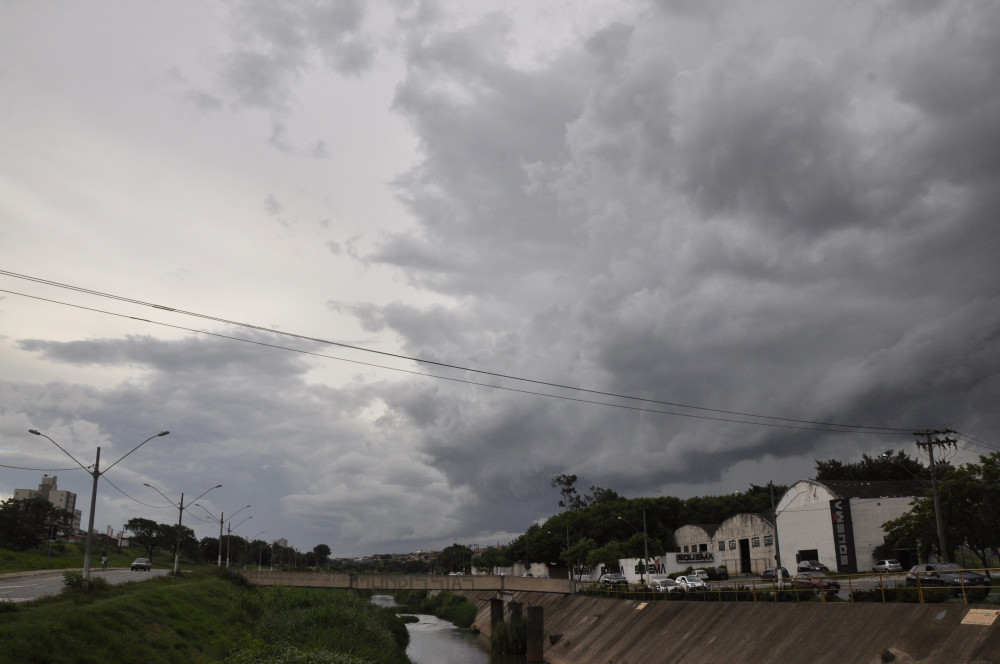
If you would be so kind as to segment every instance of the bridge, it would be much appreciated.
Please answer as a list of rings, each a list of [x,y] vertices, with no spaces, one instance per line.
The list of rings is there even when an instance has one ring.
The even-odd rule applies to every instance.
[[[279,572],[263,570],[239,570],[240,574],[251,584],[262,586],[276,586],[333,588],[392,592],[398,590],[463,591],[535,592],[542,593],[573,594],[575,583],[569,579],[553,579],[483,575],[453,576],[406,574],[363,574],[304,572]]]

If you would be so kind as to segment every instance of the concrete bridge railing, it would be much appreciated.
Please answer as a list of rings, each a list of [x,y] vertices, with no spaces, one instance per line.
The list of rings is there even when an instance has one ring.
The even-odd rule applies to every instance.
[[[573,581],[566,579],[551,579],[478,575],[462,576],[415,575],[397,574],[362,574],[303,572],[285,572],[241,570],[241,574],[252,584],[264,586],[273,585],[303,587],[341,588],[345,589],[393,591],[399,590],[458,591],[497,591],[514,592],[521,591],[566,594],[573,594]]]

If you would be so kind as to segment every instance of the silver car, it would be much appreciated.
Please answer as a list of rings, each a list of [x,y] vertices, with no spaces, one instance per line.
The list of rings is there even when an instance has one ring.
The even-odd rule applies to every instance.
[[[679,587],[675,580],[667,578],[662,579],[653,579],[649,582],[648,587],[649,590],[657,592],[675,592]]]
[[[901,572],[902,568],[901,563],[895,559],[885,559],[877,562],[874,566],[874,571],[878,573]]]
[[[706,586],[705,582],[694,576],[679,576],[676,580],[678,586],[687,591],[700,590],[704,590]]]

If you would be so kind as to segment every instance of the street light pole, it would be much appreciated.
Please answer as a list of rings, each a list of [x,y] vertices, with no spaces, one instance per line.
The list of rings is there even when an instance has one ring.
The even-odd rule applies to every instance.
[[[182,519],[184,508],[184,492],[181,493],[179,505],[174,504],[164,493],[154,486],[148,483],[144,483],[144,486],[151,488],[158,493],[172,505],[179,508],[179,513],[175,541],[173,574],[176,576],[179,572],[179,552],[181,532]],[[210,491],[217,488],[222,488],[221,483],[206,490],[191,502],[196,501],[205,495]]]
[[[218,520],[220,529],[218,543],[218,557],[217,566],[221,567],[222,563],[222,542],[224,518],[224,512],[221,512]],[[195,503],[198,507],[200,507],[215,521],[215,516],[201,504]],[[247,505],[236,511],[230,518],[230,519],[244,509],[251,507],[251,505]]]
[[[46,438],[73,460],[86,472],[92,476],[93,480],[92,493],[85,547],[83,574],[84,583],[85,587],[89,587],[90,567],[97,492],[98,480],[103,473],[99,470],[100,456],[100,447],[97,448],[95,463],[91,472],[71,454],[50,437],[36,429],[30,429],[29,433]],[[163,431],[147,438],[105,469],[105,473],[143,445],[154,438],[168,435],[170,431]]]
[[[230,565],[230,544],[232,529],[232,516],[229,523],[227,526],[226,553],[226,567],[228,568]],[[249,519],[253,518],[252,516],[248,516],[238,523],[237,527]]]

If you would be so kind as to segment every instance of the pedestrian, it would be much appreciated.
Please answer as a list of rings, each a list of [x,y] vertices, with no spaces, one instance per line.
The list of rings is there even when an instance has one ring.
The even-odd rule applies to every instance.
[[[106,553],[102,556],[101,562],[102,566],[102,569],[106,571],[108,562],[108,557]]]

